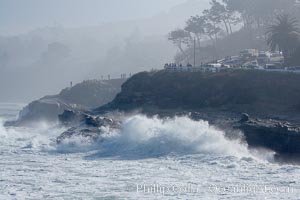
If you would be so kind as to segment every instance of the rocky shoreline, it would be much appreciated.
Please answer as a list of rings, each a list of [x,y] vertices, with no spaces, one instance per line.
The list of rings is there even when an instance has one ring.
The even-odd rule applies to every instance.
[[[242,137],[244,142],[251,148],[263,148],[269,150],[274,151],[276,160],[282,162],[296,163],[300,162],[300,127],[293,125],[289,122],[270,119],[264,119],[250,118],[248,114],[245,113],[238,117],[232,113],[223,113],[218,116],[218,113],[190,112],[178,112],[164,111],[166,112],[157,113],[158,118],[163,118],[179,116],[187,116],[193,120],[197,121],[200,120],[206,120],[212,125],[224,131],[228,139],[236,139]],[[90,113],[75,112],[69,110],[60,115],[59,117],[61,124],[70,127],[67,131],[61,134],[57,139],[57,143],[59,144],[70,138],[79,137],[84,138],[91,142],[101,142],[103,134],[106,134],[107,128],[112,129],[120,129],[122,120],[111,116],[99,115],[94,115]],[[149,117],[153,116],[152,113],[148,113]]]

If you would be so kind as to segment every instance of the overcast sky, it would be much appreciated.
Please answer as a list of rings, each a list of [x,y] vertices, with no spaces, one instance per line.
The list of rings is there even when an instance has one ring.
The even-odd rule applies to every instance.
[[[187,0],[0,0],[0,35],[15,34],[26,32],[39,27],[59,25],[67,27],[72,27],[96,25],[106,22],[116,21],[149,17],[159,13],[159,12],[166,11],[177,4],[185,2]]]

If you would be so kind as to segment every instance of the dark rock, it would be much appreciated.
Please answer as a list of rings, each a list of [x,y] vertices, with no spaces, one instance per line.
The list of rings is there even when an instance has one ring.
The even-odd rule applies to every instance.
[[[266,120],[256,120],[250,119],[247,121],[242,123],[240,122],[234,127],[243,131],[246,141],[250,146],[255,147],[263,147],[275,151],[276,153],[284,155],[285,154],[300,154],[300,128],[296,126],[292,126],[292,125],[288,123],[270,119]]]
[[[66,126],[78,126],[79,124],[84,126],[91,127],[111,126],[115,125],[115,121],[109,118],[98,116],[94,116],[82,111],[65,110],[62,114],[58,116],[59,120],[60,123]]]
[[[87,116],[85,119],[85,122],[88,126],[99,127],[99,123],[96,117],[91,116]]]
[[[98,127],[105,126],[112,126],[114,125],[114,121],[111,119],[110,119],[103,117],[99,117],[99,116],[97,117],[89,115],[88,114],[85,118],[85,124],[88,126]]]
[[[98,141],[104,133],[103,132],[103,127],[115,129],[120,127],[121,122],[106,117],[98,116],[93,116],[85,113],[79,112],[75,112],[68,110],[63,113],[63,114],[59,116],[60,120],[63,125],[72,126],[69,130],[63,133],[57,138],[57,142],[58,144],[62,143],[65,139],[69,139],[75,137],[80,137],[87,138],[90,142]]]
[[[78,124],[82,122],[85,119],[86,115],[84,112],[77,111],[71,110],[65,110],[62,114],[58,115],[59,122],[64,125],[66,126],[70,126],[74,124]]]
[[[249,115],[247,113],[243,113],[240,121],[242,123],[249,121]]]
[[[101,135],[102,134],[103,134],[101,130],[96,128],[90,128],[82,129],[74,128],[70,128],[70,129],[61,134],[56,140],[57,144],[61,144],[64,140],[69,139],[76,137],[82,137],[87,139],[91,142],[94,142],[98,140]]]

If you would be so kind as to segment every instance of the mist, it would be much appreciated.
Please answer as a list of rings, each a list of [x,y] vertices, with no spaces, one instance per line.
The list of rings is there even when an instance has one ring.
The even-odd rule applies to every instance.
[[[199,13],[209,5],[207,0],[156,0],[152,1],[140,0],[114,0],[110,1],[100,0],[91,0],[87,1],[77,0],[47,0],[43,1],[33,0],[24,1],[10,0],[0,0],[0,21],[1,25],[0,32],[0,102],[19,102],[26,103],[48,94],[54,94],[69,86],[70,82],[76,83],[89,79],[106,79],[108,75],[112,78],[120,78],[121,74],[133,74],[140,71],[161,68],[167,62],[171,62],[177,51],[167,39],[169,31],[182,25],[189,16]]]

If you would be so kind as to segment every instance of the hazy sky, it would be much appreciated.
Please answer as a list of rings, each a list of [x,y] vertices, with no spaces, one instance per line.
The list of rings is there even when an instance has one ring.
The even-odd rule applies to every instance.
[[[0,101],[28,102],[48,94],[56,94],[63,88],[67,87],[70,81],[76,83],[88,79],[99,78],[103,75],[109,74],[118,78],[121,73],[132,73],[153,68],[160,68],[165,62],[171,62],[176,50],[167,39],[167,33],[176,28],[181,27],[186,19],[192,15],[200,14],[202,10],[208,6],[208,0],[0,0],[0,36],[12,36],[26,33],[22,36],[14,37],[0,38]],[[108,29],[103,29],[103,23],[147,18],[146,19],[133,22],[122,22],[105,26]],[[58,51],[49,48],[48,44],[57,42],[62,45],[57,49],[62,50],[63,57]],[[44,29],[52,26],[71,27],[78,27],[79,29]],[[42,29],[32,34],[25,34],[38,28]],[[134,37],[135,33],[140,33],[142,37]],[[97,28],[85,28],[88,26],[100,26]],[[100,35],[98,31],[103,31]]]
[[[0,0],[0,35],[15,34],[29,31],[35,28],[40,27],[58,25],[69,27],[73,27],[94,25],[98,25],[104,22],[150,17],[160,12],[165,11],[178,4],[187,1],[185,0]]]

